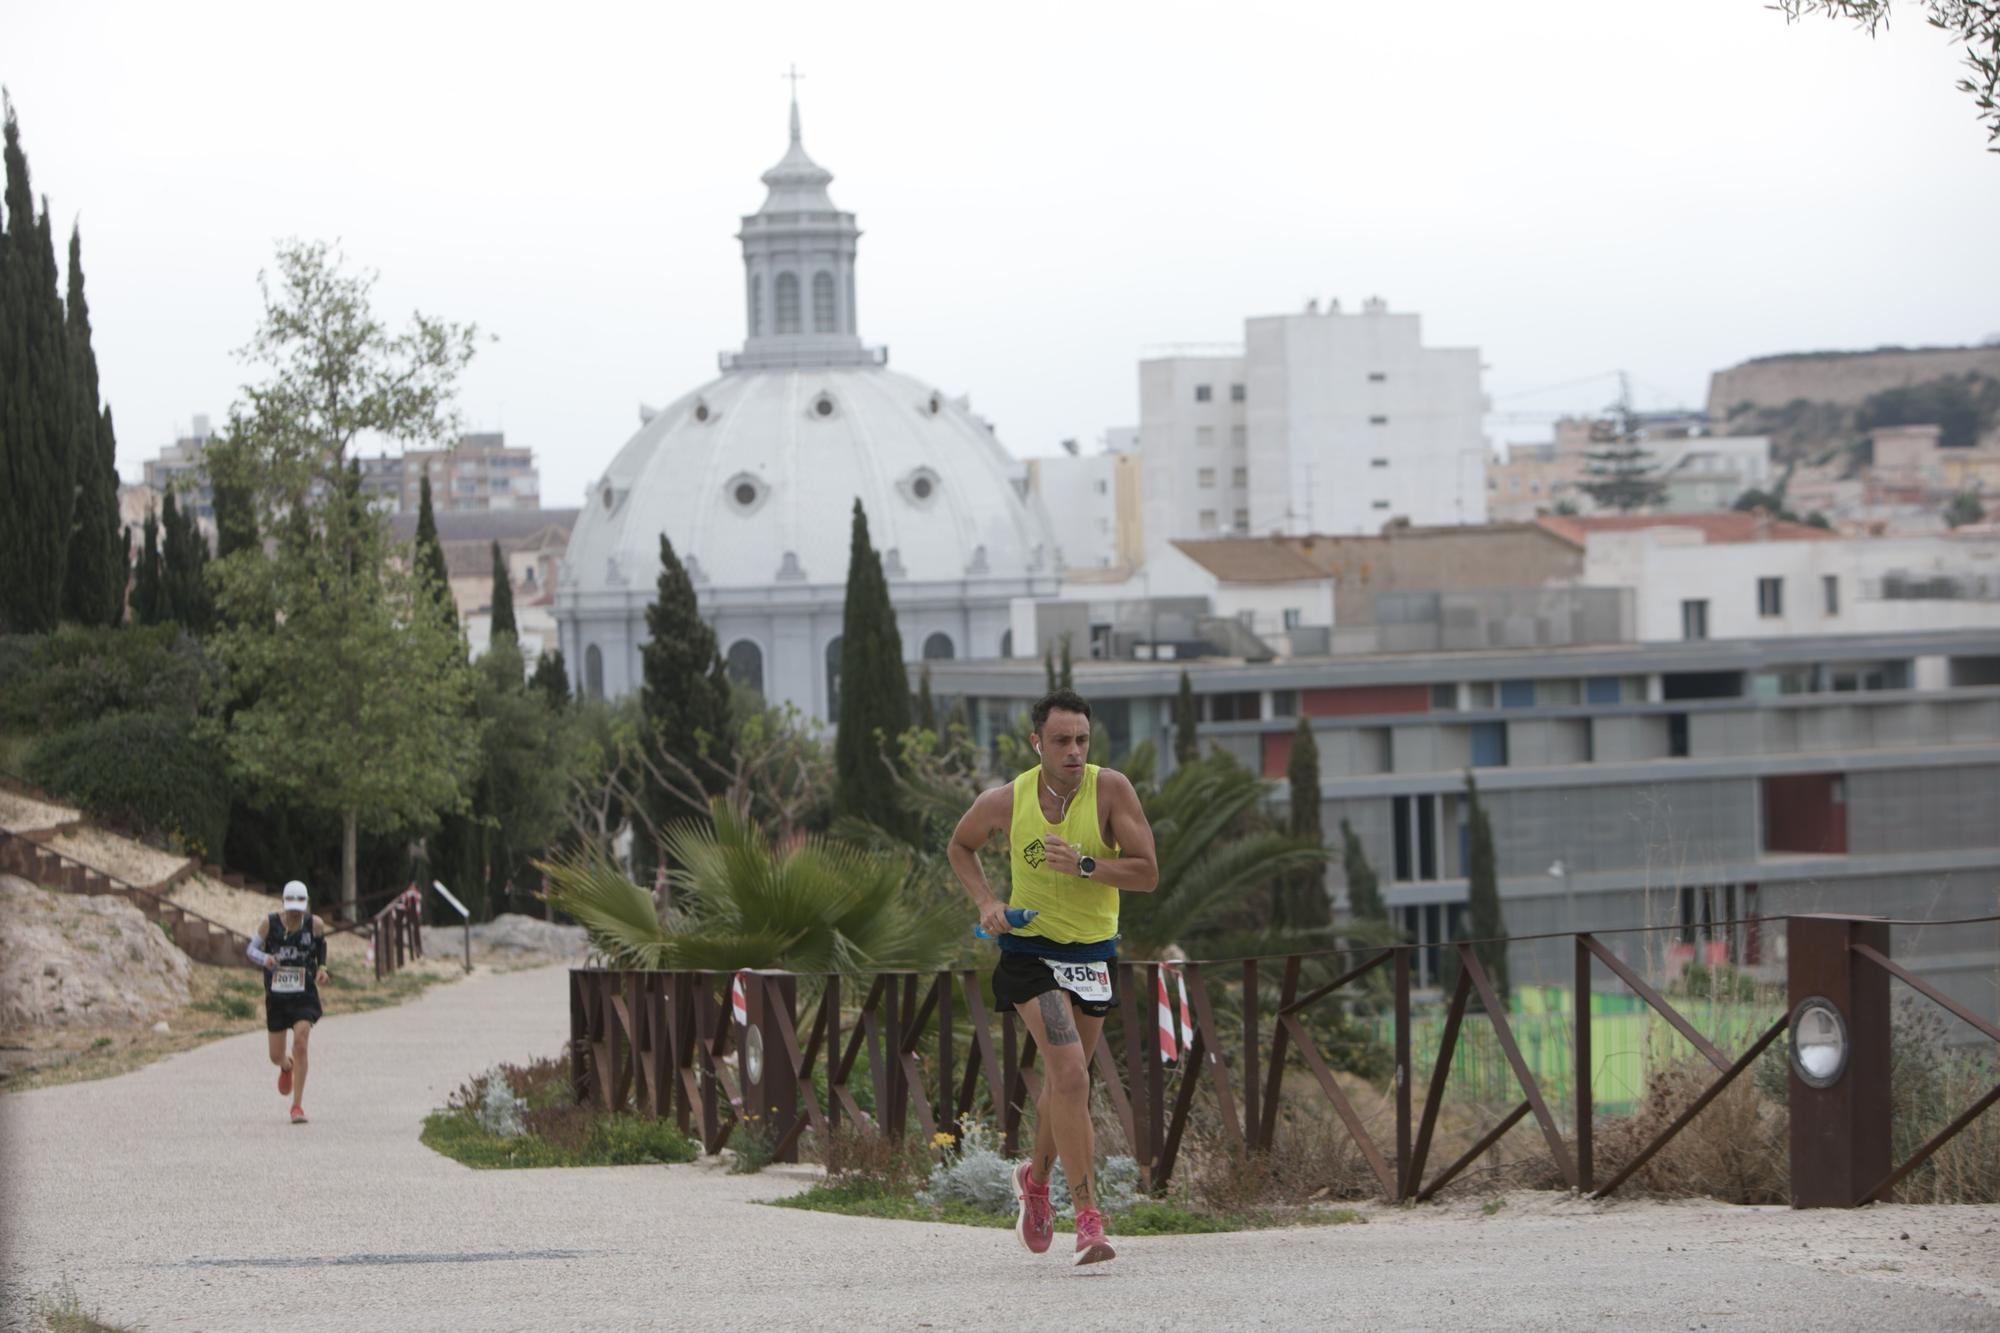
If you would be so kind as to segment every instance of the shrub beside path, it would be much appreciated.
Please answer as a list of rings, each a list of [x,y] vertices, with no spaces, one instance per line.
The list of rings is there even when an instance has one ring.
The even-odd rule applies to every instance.
[[[1441,1208],[1367,1210],[1367,1225],[1122,1241],[1117,1264],[1083,1272],[1021,1251],[1006,1232],[849,1218],[752,1206],[805,1185],[806,1170],[734,1177],[711,1165],[474,1172],[432,1153],[417,1141],[422,1118],[474,1071],[557,1051],[567,1034],[565,970],[551,967],[476,976],[396,1009],[327,1020],[315,1038],[306,1128],[286,1125],[260,1033],[222,1040],[115,1079],[0,1096],[0,1320],[14,1326],[67,1279],[85,1309],[114,1324],[158,1329],[509,1329],[683,1327],[1289,1327],[1354,1326],[2000,1328],[2000,1207],[1878,1208],[1847,1214],[1633,1201],[1603,1206],[1517,1193],[1489,1215],[1475,1201]]]

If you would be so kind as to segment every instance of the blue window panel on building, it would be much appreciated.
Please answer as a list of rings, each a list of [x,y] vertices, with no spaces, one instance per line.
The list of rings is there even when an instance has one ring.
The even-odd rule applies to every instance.
[[[1621,702],[1621,682],[1619,677],[1593,677],[1586,680],[1586,702],[1592,704],[1615,704]]]
[[[1499,686],[1499,700],[1501,708],[1516,708],[1533,707],[1535,703],[1535,686],[1532,680],[1501,682]]]
[[[1471,729],[1470,739],[1471,763],[1472,767],[1493,767],[1506,766],[1508,762],[1508,752],[1505,723],[1475,723]]]

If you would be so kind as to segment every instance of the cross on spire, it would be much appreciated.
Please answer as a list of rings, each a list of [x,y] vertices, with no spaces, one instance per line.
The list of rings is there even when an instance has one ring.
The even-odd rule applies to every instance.
[[[797,71],[795,62],[790,65],[787,72],[780,77],[789,81],[791,85],[790,130],[791,141],[794,145],[801,143],[801,134],[797,95],[797,82],[805,76]]]

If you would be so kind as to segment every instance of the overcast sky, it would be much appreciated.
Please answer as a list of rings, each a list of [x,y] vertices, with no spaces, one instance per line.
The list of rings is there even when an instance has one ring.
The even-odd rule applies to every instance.
[[[787,64],[800,66],[805,142],[863,228],[858,272],[861,333],[905,372],[971,398],[1018,456],[1137,421],[1137,357],[1161,343],[1240,341],[1243,317],[1374,295],[1422,316],[1427,344],[1482,348],[1488,391],[1506,411],[1595,409],[1615,391],[1609,381],[1535,393],[1624,367],[1643,407],[1704,402],[1708,373],[1750,356],[1794,350],[1972,342],[2000,332],[2000,165],[1962,92],[1958,50],[1905,0],[1897,28],[1876,39],[1824,19],[1791,29],[1757,0],[1143,4],[202,5],[7,3],[0,58],[34,176],[63,232],[80,219],[97,355],[127,475],[203,412],[221,420],[247,374],[235,357],[259,315],[256,276],[281,236],[339,239],[352,262],[379,270],[378,309],[397,325],[416,307],[493,333],[463,384],[464,418],[537,451],[546,505],[571,505],[637,426],[639,403],[663,404],[704,382],[745,333],[737,220],[762,202],[759,175],[785,151]]]

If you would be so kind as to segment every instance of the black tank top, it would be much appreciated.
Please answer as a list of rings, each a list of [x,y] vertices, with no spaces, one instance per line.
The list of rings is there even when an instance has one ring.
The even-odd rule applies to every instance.
[[[312,931],[312,920],[309,913],[304,916],[298,929],[294,931],[285,931],[281,913],[272,913],[267,919],[265,934],[265,951],[273,956],[277,966],[266,971],[264,980],[267,997],[276,994],[289,998],[302,996],[317,1001],[317,970],[315,940]],[[303,990],[278,992],[273,989],[279,971],[288,968],[303,969],[304,985]]]

